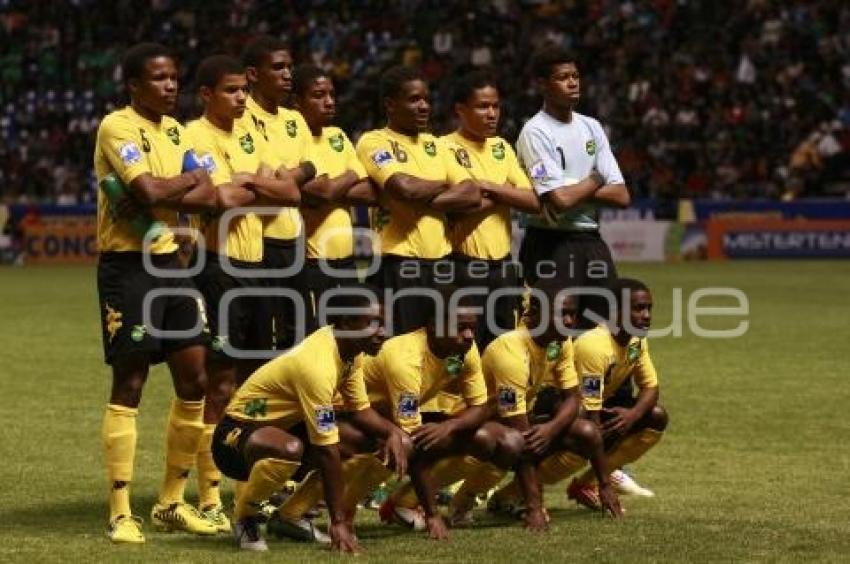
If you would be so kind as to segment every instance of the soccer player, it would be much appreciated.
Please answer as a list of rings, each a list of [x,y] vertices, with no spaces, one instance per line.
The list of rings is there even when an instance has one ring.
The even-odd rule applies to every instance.
[[[317,309],[324,291],[356,280],[356,266],[353,256],[353,232],[350,211],[351,205],[376,203],[376,195],[363,166],[360,162],[349,139],[341,129],[331,125],[336,114],[336,99],[333,81],[328,73],[314,66],[304,65],[296,68],[293,85],[296,105],[306,121],[311,137],[305,151],[305,157],[317,165],[317,176],[304,186],[301,211],[305,230],[306,262],[303,275],[308,296],[307,311],[309,319],[307,326],[309,330],[317,326]],[[327,267],[339,271],[337,275],[326,272]]]
[[[584,407],[601,429],[607,454],[606,474],[638,459],[660,441],[669,419],[665,409],[658,404],[659,392],[657,373],[651,358],[646,335],[650,327],[653,303],[650,289],[643,283],[634,279],[620,278],[611,286],[618,310],[616,328],[613,332],[604,324],[581,335],[575,342],[575,363],[584,400]],[[596,477],[589,470],[571,482],[567,496],[586,506],[599,509],[599,501],[594,484]],[[637,395],[618,393],[629,379],[633,380],[639,390]]]
[[[206,245],[203,270],[195,279],[207,305],[206,312],[212,337],[211,349],[207,358],[208,382],[204,412],[205,431],[197,457],[201,514],[224,532],[229,532],[230,525],[223,511],[218,486],[220,475],[212,460],[210,445],[215,424],[220,420],[235,385],[246,379],[256,365],[256,359],[237,359],[230,347],[238,351],[272,350],[270,321],[264,318],[269,309],[257,298],[235,297],[226,307],[226,325],[221,317],[222,301],[227,292],[262,287],[265,283],[251,274],[263,265],[262,220],[256,214],[239,212],[223,225],[220,217],[206,217],[202,228]],[[197,67],[196,82],[204,108],[203,117],[188,124],[187,131],[192,137],[201,162],[210,172],[222,210],[251,206],[297,205],[300,201],[298,181],[302,182],[311,172],[298,171],[294,176],[284,169],[275,172],[270,166],[277,164],[275,157],[254,143],[255,134],[244,128],[239,119],[244,114],[247,95],[245,68],[239,60],[224,54],[205,58]],[[240,275],[226,271],[222,265],[227,260]],[[311,169],[306,163],[301,169]]]
[[[453,152],[458,163],[468,171],[482,189],[481,207],[457,216],[451,230],[451,235],[458,285],[465,287],[481,288],[480,304],[484,305],[489,295],[501,289],[517,289],[520,283],[511,256],[511,208],[534,214],[539,211],[539,202],[510,144],[496,134],[501,112],[500,95],[495,78],[484,71],[475,71],[462,77],[455,85],[453,104],[460,125],[456,131],[442,138]],[[516,328],[520,297],[515,294],[493,300],[492,307],[493,317],[487,316],[479,324],[475,341],[482,352],[497,334]]]
[[[151,515],[156,526],[202,534],[214,534],[216,529],[183,500],[186,478],[192,466],[203,429],[205,335],[197,328],[201,317],[197,298],[169,292],[195,290],[189,279],[150,272],[143,263],[144,252],[156,269],[183,270],[176,256],[177,247],[172,230],[166,229],[147,245],[128,219],[142,211],[170,228],[177,225],[178,211],[195,212],[216,209],[217,199],[208,175],[202,168],[181,174],[184,155],[193,148],[183,127],[169,115],[175,110],[178,88],[176,63],[169,50],[160,44],[140,43],[127,50],[121,64],[131,104],[106,116],[99,126],[93,161],[99,183],[114,173],[126,187],[128,194],[117,210],[111,209],[103,190],[98,193],[98,245],[99,253],[97,279],[105,360],[112,368],[112,389],[103,422],[102,433],[108,477],[110,483],[108,536],[113,542],[144,543],[141,520],[131,514],[129,485],[132,480],[137,437],[136,420],[142,391],[151,365],[166,361],[171,371],[176,398],[172,402],[166,433],[166,475]],[[156,337],[154,330],[189,331],[193,336],[181,338]],[[167,293],[149,303],[149,318],[143,311],[145,298],[150,292],[163,290]]]
[[[370,407],[362,377],[351,369],[355,357],[362,352],[376,354],[383,341],[383,326],[381,306],[374,298],[359,292],[349,292],[332,297],[332,308],[358,312],[334,316],[331,324],[314,332],[297,346],[258,369],[236,392],[214,434],[213,451],[215,462],[226,476],[246,483],[237,493],[233,532],[241,549],[263,551],[268,549],[259,529],[259,504],[284,485],[303,460],[314,460],[321,477],[331,523],[330,534],[333,549],[349,552],[358,551],[358,545],[342,506],[343,486],[339,447],[339,436],[333,403],[335,394],[339,392],[345,403],[361,410]],[[402,460],[401,449],[393,454]]]
[[[574,329],[577,318],[577,301],[551,279],[540,279],[530,297],[524,326],[496,338],[484,353],[482,361],[491,403],[500,422],[525,434],[526,451],[517,468],[514,482],[494,494],[489,507],[514,512],[518,493],[524,499],[523,516],[527,527],[533,530],[546,529],[547,520],[543,504],[541,484],[553,484],[581,468],[589,458],[599,480],[599,498],[602,506],[614,516],[621,516],[619,502],[604,471],[605,459],[601,434],[593,423],[578,417],[581,400],[573,358],[572,340],[564,332]],[[455,512],[471,511],[476,495],[484,493],[501,479],[501,474],[483,471],[468,478],[453,500]],[[556,400],[542,406],[537,394],[545,388]]]
[[[566,287],[605,287],[616,278],[616,269],[609,250],[599,233],[598,210],[600,206],[629,206],[630,196],[606,135],[598,121],[575,111],[580,98],[580,77],[576,59],[562,48],[548,48],[534,55],[532,66],[536,85],[543,97],[543,108],[523,126],[517,144],[518,157],[529,175],[542,204],[541,217],[530,217],[520,253],[525,279],[531,285],[540,276],[555,276]],[[580,299],[580,327],[591,328],[596,324],[585,314],[587,309],[607,319],[606,302],[598,296],[582,295]]]
[[[310,141],[309,129],[298,111],[282,106],[292,94],[293,59],[289,46],[282,40],[268,36],[259,36],[248,43],[241,56],[246,68],[251,92],[242,121],[245,128],[251,131],[258,146],[264,145],[290,170],[298,167],[304,160],[305,150]],[[298,240],[302,231],[302,219],[296,206],[285,206],[276,215],[264,216],[263,248],[264,268],[281,270],[291,266],[304,257],[298,255]],[[273,297],[268,301],[271,305],[275,346],[278,350],[284,350],[296,344],[296,335],[305,333],[305,320],[296,318],[296,306],[289,297]],[[301,274],[277,277],[270,279],[271,286],[295,291],[303,303],[305,294]]]
[[[397,66],[389,69],[381,76],[380,95],[387,119],[387,127],[366,132],[357,143],[356,150],[370,177],[380,189],[380,207],[374,210],[372,224],[380,239],[380,267],[373,280],[377,287],[394,291],[409,290],[413,293],[393,299],[391,333],[398,334],[422,328],[431,307],[423,289],[433,288],[436,274],[451,275],[452,264],[445,260],[450,254],[451,245],[448,239],[446,212],[463,211],[480,206],[480,190],[442,142],[427,132],[431,109],[429,87],[419,72],[409,67]]]
[[[510,469],[523,449],[522,435],[494,421],[487,421],[487,392],[478,351],[474,341],[476,317],[473,301],[469,294],[452,303],[453,287],[442,287],[439,300],[432,309],[426,327],[389,339],[375,358],[365,360],[363,372],[371,403],[379,413],[392,420],[412,437],[415,449],[410,464],[411,487],[399,489],[381,506],[380,513],[383,521],[398,521],[417,530],[426,529],[432,539],[447,539],[446,526],[436,505],[436,488],[453,483],[465,476],[471,464],[490,463],[503,470]],[[443,390],[460,396],[466,404],[453,416],[420,413],[420,406],[438,395]],[[416,509],[420,504],[424,511],[424,521]],[[375,476],[374,486],[382,480],[383,476]],[[467,455],[475,458],[471,461],[466,460]]]

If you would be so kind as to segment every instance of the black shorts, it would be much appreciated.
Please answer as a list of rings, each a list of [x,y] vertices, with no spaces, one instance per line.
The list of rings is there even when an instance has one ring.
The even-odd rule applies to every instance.
[[[97,269],[97,281],[105,361],[111,365],[121,356],[138,353],[147,354],[151,365],[163,362],[168,354],[189,346],[208,343],[208,335],[204,332],[200,310],[201,296],[190,278],[163,277],[147,272],[140,252],[109,252],[100,254]],[[158,269],[185,270],[179,261],[176,252],[164,255],[150,255],[153,266]],[[168,331],[185,331],[188,335],[175,338],[162,338],[151,335],[151,330]],[[146,326],[143,312],[145,296],[154,291],[162,294],[150,302],[148,322]]]
[[[597,232],[569,232],[532,227],[528,226],[520,250],[520,258],[526,283],[531,287],[540,278],[556,278],[563,287],[583,287],[606,288],[617,278],[617,272],[608,246]],[[602,296],[583,296],[579,305],[581,311],[587,309],[602,317],[608,318],[608,302]],[[585,316],[581,316],[579,324],[580,328],[589,328],[596,325]]]
[[[297,309],[293,299],[285,296],[270,297],[266,304],[269,309],[268,316],[272,321],[274,348],[278,350],[285,350],[295,345],[299,335],[306,336],[307,319],[306,314],[308,310],[305,289],[303,268],[296,273],[286,277],[270,277],[265,281],[268,287],[294,290],[304,307],[305,317],[297,320]],[[287,240],[263,238],[263,268],[279,270],[289,267],[296,263],[297,247],[296,240]]]
[[[259,269],[261,265],[230,259],[231,265],[247,275],[235,277],[225,271],[222,266],[223,257],[215,253],[207,253],[204,268],[195,278],[195,283],[204,296],[207,320],[211,338],[211,348],[215,353],[224,354],[223,348],[225,339],[234,348],[241,351],[268,351],[272,349],[272,327],[267,296],[249,296],[237,297],[230,300],[226,310],[227,322],[225,326],[220,305],[227,292],[268,287],[262,279],[251,276],[251,271]]]
[[[392,320],[387,322],[387,329],[390,335],[398,335],[419,329],[425,325],[434,307],[434,300],[423,292],[417,295],[416,289],[433,289],[436,283],[454,281],[454,268],[451,260],[447,258],[437,259],[425,259],[383,254],[378,270],[369,278],[368,282],[381,290],[414,290],[414,294],[393,299]]]
[[[482,354],[490,342],[498,335],[516,328],[522,297],[520,292],[496,298],[492,304],[493,314],[488,324],[487,303],[488,297],[498,290],[505,289],[519,290],[521,285],[518,271],[519,265],[513,261],[510,255],[506,258],[498,260],[490,260],[478,259],[455,253],[452,257],[455,268],[455,284],[460,288],[481,288],[486,291],[482,296],[476,296],[476,306],[485,308],[476,329],[476,343]]]
[[[352,256],[347,258],[324,260],[327,267],[352,273],[348,276],[335,276],[323,271],[318,259],[306,259],[304,270],[302,274],[306,296],[306,310],[307,320],[306,325],[308,334],[320,327],[318,309],[323,294],[330,289],[353,284],[359,282],[357,275],[357,266]]]
[[[213,435],[211,450],[215,464],[222,473],[229,478],[241,481],[247,481],[250,475],[251,466],[244,455],[245,444],[253,432],[264,427],[266,425],[244,421],[240,421],[226,416],[217,425]],[[299,438],[306,448],[308,444],[306,426],[303,422],[288,428],[287,432]]]

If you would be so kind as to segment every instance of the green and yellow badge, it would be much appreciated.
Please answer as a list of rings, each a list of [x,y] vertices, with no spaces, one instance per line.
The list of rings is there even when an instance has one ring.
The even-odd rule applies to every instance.
[[[258,398],[247,401],[243,408],[243,413],[250,417],[266,416],[267,410],[267,398]]]
[[[505,148],[504,143],[500,141],[494,144],[491,149],[493,157],[497,160],[503,160],[505,157]]]
[[[432,157],[436,156],[437,152],[436,146],[433,141],[426,141],[423,145],[426,154]]]
[[[453,152],[455,153],[456,161],[463,167],[466,168],[471,168],[471,161],[468,152],[463,148],[459,148]]]
[[[380,232],[386,225],[390,223],[390,214],[388,209],[381,207],[375,209],[373,220],[373,227],[375,231]]]
[[[297,133],[297,124],[295,120],[286,120],[285,124],[285,128],[288,135],[292,138],[296,137]]]
[[[595,140],[590,140],[586,142],[586,150],[587,154],[591,156],[595,154],[596,152],[596,145]]]
[[[552,341],[547,345],[546,350],[546,357],[548,361],[552,361],[556,360],[559,356],[561,351],[562,343],[559,341]]]
[[[634,362],[640,357],[641,346],[640,341],[636,341],[629,344],[627,351],[627,360],[630,364]]]
[[[178,145],[180,144],[180,137],[179,130],[175,125],[166,129],[166,134],[172,142],[173,144]]]
[[[344,141],[343,136],[340,132],[340,134],[333,136],[329,138],[329,144],[334,150],[338,152],[342,152],[344,148]]]
[[[245,135],[239,138],[240,146],[244,152],[250,154],[254,152],[254,145],[253,140],[249,132],[245,134]]]
[[[447,372],[450,377],[456,377],[460,372],[463,366],[463,358],[459,355],[451,355],[445,359],[445,365]]]

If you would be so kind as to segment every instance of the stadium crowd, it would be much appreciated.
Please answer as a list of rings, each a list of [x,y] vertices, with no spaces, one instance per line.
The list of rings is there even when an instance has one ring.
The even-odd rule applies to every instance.
[[[435,132],[450,131],[449,89],[444,79],[472,67],[492,66],[500,70],[505,101],[502,133],[512,141],[539,104],[530,86],[527,55],[546,42],[575,49],[583,57],[582,74],[589,79],[581,110],[608,123],[619,161],[636,197],[788,197],[846,191],[850,127],[850,5],[839,0],[779,2],[761,0],[709,2],[677,0],[593,1],[498,0],[448,3],[426,0],[336,2],[293,0],[278,2],[243,0],[229,3],[146,1],[35,3],[5,0],[0,3],[0,183],[4,203],[47,202],[66,204],[92,202],[96,193],[91,158],[99,118],[124,101],[117,60],[126,45],[144,39],[164,42],[179,52],[184,85],[193,74],[201,55],[217,51],[238,52],[252,33],[283,35],[293,44],[298,61],[312,62],[332,71],[340,96],[340,125],[356,139],[359,133],[378,125],[377,76],[395,61],[420,66],[435,89]],[[183,89],[179,106],[182,118],[199,113],[190,88]]]

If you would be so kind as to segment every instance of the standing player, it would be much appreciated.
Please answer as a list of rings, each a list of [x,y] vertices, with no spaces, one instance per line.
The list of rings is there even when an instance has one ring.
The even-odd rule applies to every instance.
[[[262,280],[251,274],[262,266],[262,219],[253,213],[240,212],[223,225],[220,218],[207,217],[202,227],[207,250],[202,271],[195,280],[204,297],[213,341],[207,360],[209,378],[204,413],[206,428],[197,457],[201,513],[224,533],[230,530],[221,502],[218,486],[220,475],[212,460],[210,448],[214,426],[220,420],[235,385],[245,379],[256,365],[254,360],[238,360],[228,351],[230,347],[242,351],[272,350],[270,321],[264,318],[269,309],[258,298],[234,298],[222,312],[225,293],[264,286]],[[196,81],[204,108],[203,117],[188,124],[187,131],[192,137],[201,161],[207,168],[215,185],[221,209],[226,210],[248,206],[297,205],[301,199],[295,176],[303,180],[303,171],[293,176],[283,169],[276,174],[268,165],[276,163],[263,146],[255,146],[253,133],[243,128],[239,120],[245,111],[247,84],[244,65],[238,60],[224,54],[203,59],[197,70]],[[225,260],[241,272],[237,277],[223,268]]]
[[[334,295],[333,307],[360,312],[334,317],[332,324],[314,332],[296,347],[261,367],[238,389],[214,435],[213,450],[216,463],[225,475],[247,483],[237,493],[234,532],[240,549],[264,551],[268,549],[259,529],[259,504],[280,489],[305,458],[313,459],[321,475],[331,523],[330,534],[333,548],[352,553],[359,548],[342,506],[343,486],[339,447],[339,436],[333,403],[337,390],[346,404],[362,409],[370,407],[361,376],[351,370],[355,357],[362,352],[376,354],[383,341],[381,308],[378,302],[360,293]]]
[[[268,36],[261,36],[248,43],[241,56],[246,67],[251,92],[241,125],[251,132],[257,145],[264,146],[288,169],[295,169],[303,161],[310,135],[307,126],[299,112],[281,105],[291,95],[293,60],[290,49],[284,41]],[[281,207],[278,214],[264,217],[263,247],[264,268],[281,270],[291,266],[304,257],[297,257],[298,242],[302,229],[302,219],[296,206]],[[274,340],[277,350],[285,350],[295,344],[296,335],[305,331],[304,320],[297,320],[295,305],[290,297],[275,297],[270,300],[272,312]],[[297,274],[292,276],[271,278],[272,286],[296,291],[303,303],[304,291],[302,277]]]
[[[482,305],[492,293],[501,289],[518,289],[520,283],[510,254],[511,244],[511,207],[533,214],[539,212],[539,202],[509,143],[496,135],[501,111],[499,90],[494,77],[482,71],[475,71],[461,78],[455,85],[454,109],[459,119],[459,130],[442,138],[454,153],[456,159],[481,186],[483,195],[480,208],[457,217],[451,231],[451,237],[459,285],[465,287],[478,287],[484,292],[480,298]],[[480,324],[475,341],[482,352],[497,334],[516,327],[519,299],[516,294],[492,301],[493,318],[487,315]]]
[[[316,177],[304,186],[301,210],[305,232],[306,261],[303,277],[307,294],[308,331],[317,327],[317,307],[325,290],[356,280],[356,266],[353,256],[353,232],[350,210],[351,205],[376,203],[376,196],[363,165],[359,161],[350,140],[340,128],[331,125],[336,113],[336,100],[333,82],[328,73],[314,66],[304,65],[296,69],[293,88],[296,103],[307,124],[312,137],[305,150],[305,157],[317,165]],[[328,268],[340,271],[338,275],[329,274]]]
[[[445,261],[451,250],[447,232],[446,212],[461,211],[477,208],[480,204],[480,190],[442,142],[427,132],[431,109],[429,88],[422,76],[413,68],[398,66],[389,69],[381,77],[381,101],[387,117],[387,127],[366,132],[357,143],[357,154],[371,178],[380,189],[380,205],[373,217],[373,226],[380,238],[381,265],[374,278],[376,287],[396,291],[409,289],[414,293],[393,300],[391,334],[399,334],[423,327],[432,308],[427,297],[415,293],[434,286],[435,270],[443,268],[451,275],[451,264]]]
[[[144,266],[143,253],[147,253],[152,265],[160,269],[182,270],[176,255],[177,248],[172,231],[166,230],[147,246],[125,217],[114,213],[103,193],[98,193],[98,289],[106,363],[112,366],[112,388],[102,427],[108,477],[110,482],[108,536],[113,542],[144,543],[141,520],[131,514],[129,488],[133,472],[137,436],[136,421],[141,394],[151,365],[167,361],[172,376],[175,392],[167,427],[166,475],[151,517],[156,525],[201,534],[214,534],[216,530],[182,499],[186,482],[203,429],[202,417],[205,380],[205,339],[200,328],[189,338],[160,338],[151,334],[153,330],[190,331],[200,325],[198,301],[184,293],[195,288],[186,277],[155,276]],[[113,173],[126,185],[129,196],[121,207],[135,209],[142,208],[169,227],[177,226],[178,211],[193,212],[216,209],[215,193],[207,173],[200,169],[181,174],[184,154],[192,148],[183,127],[168,115],[174,111],[177,97],[177,66],[169,51],[159,44],[143,43],[128,49],[121,64],[131,104],[106,116],[99,126],[94,157],[95,170],[99,182]],[[165,290],[165,295],[150,302],[148,316],[142,311],[147,293]]]
[[[529,175],[542,204],[542,217],[529,219],[520,254],[526,281],[531,284],[539,277],[556,277],[564,287],[605,287],[616,278],[616,269],[609,250],[599,233],[598,207],[606,205],[629,206],[630,196],[604,131],[598,121],[574,111],[580,97],[580,80],[576,58],[560,48],[550,48],[535,54],[532,64],[536,84],[543,97],[543,108],[522,128],[517,145],[519,158]],[[589,328],[595,325],[586,315],[587,309],[607,318],[606,302],[597,296],[582,295],[580,299],[580,327]]]
[[[668,414],[658,403],[659,394],[657,373],[649,353],[649,347],[646,335],[650,327],[653,302],[649,287],[635,279],[620,278],[611,287],[617,303],[617,318],[615,333],[602,325],[581,335],[575,342],[575,363],[584,399],[584,407],[601,429],[607,453],[607,474],[639,458],[660,441],[668,422]],[[570,483],[568,497],[586,506],[599,509],[599,501],[594,483],[596,477],[589,470]],[[631,379],[638,387],[638,395],[618,393]]]

